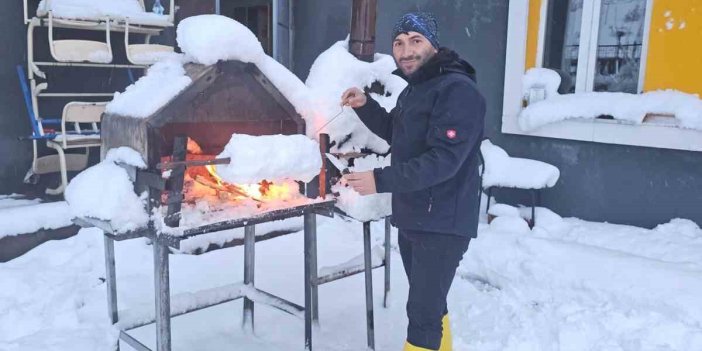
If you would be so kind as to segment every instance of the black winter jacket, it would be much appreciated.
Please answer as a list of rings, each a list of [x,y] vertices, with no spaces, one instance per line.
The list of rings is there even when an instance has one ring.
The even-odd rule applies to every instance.
[[[400,229],[410,229],[475,237],[477,232],[480,192],[479,149],[483,133],[485,110],[485,100],[476,86],[474,69],[453,51],[443,48],[438,53],[410,77],[405,77],[399,70],[394,72],[410,83],[399,97],[395,108],[389,114],[370,96],[365,105],[355,110],[364,123],[376,134],[390,143],[392,154],[391,166],[374,170],[377,192],[392,192],[393,223]]]

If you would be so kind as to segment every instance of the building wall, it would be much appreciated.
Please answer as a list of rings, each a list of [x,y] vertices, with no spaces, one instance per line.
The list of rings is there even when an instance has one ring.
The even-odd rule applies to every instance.
[[[0,33],[0,41],[3,46],[0,58],[0,194],[11,193],[20,187],[22,179],[31,163],[31,143],[26,141],[18,141],[17,137],[30,134],[30,126],[14,66],[25,61],[25,51],[26,33],[24,29],[22,1],[0,1],[0,22],[2,26]]]
[[[689,93],[702,94],[702,49],[697,45],[691,45],[691,43],[699,43],[702,33],[702,2],[695,0],[654,0],[653,5],[653,10],[651,18],[651,28],[649,38],[649,50],[644,87],[645,91],[674,88]]]
[[[407,11],[422,10],[434,12],[440,23],[441,44],[453,48],[476,67],[478,74],[478,83],[488,102],[486,133],[495,143],[503,147],[513,156],[534,158],[554,164],[561,169],[561,178],[555,188],[544,191],[543,204],[564,216],[574,216],[588,220],[605,221],[651,227],[677,217],[688,218],[702,224],[702,154],[694,152],[614,145],[514,135],[504,135],[500,133],[502,109],[508,0],[436,0],[382,1],[378,4],[377,52],[390,53],[391,28],[398,17]],[[351,0],[306,0],[295,2],[294,14],[296,22],[295,71],[303,80],[317,55],[336,41],[345,38],[349,31],[351,8]],[[497,194],[499,201],[513,204],[529,202],[526,194],[503,192]]]

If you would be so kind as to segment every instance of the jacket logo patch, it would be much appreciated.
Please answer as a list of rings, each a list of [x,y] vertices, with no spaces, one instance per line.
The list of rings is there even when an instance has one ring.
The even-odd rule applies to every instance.
[[[456,130],[452,129],[448,129],[446,132],[446,136],[450,139],[455,139],[457,135],[457,134]]]

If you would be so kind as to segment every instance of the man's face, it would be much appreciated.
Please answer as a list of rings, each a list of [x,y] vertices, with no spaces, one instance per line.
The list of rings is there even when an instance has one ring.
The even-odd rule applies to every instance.
[[[411,31],[411,32],[399,34],[393,41],[393,56],[397,65],[407,77],[415,72],[438,52],[429,41],[420,33]]]

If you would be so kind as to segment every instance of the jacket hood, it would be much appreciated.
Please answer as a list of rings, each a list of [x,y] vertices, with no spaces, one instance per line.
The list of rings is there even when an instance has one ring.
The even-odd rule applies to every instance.
[[[405,76],[403,72],[399,68],[392,73],[399,76],[412,84],[417,84],[443,74],[451,72],[466,75],[476,83],[476,72],[473,66],[465,60],[461,59],[455,51],[442,47],[438,51],[432,58],[415,72],[409,76]]]

